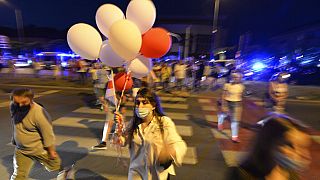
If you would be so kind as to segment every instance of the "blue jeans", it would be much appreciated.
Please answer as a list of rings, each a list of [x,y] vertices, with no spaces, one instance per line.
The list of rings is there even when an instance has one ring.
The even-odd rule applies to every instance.
[[[241,119],[242,109],[241,101],[237,102],[227,101],[228,111],[229,116],[230,114],[231,124],[231,131],[232,137],[237,137],[238,135],[239,127],[239,123]],[[224,120],[227,116],[227,114],[222,112],[221,111],[218,115],[218,125],[222,125],[224,121]]]

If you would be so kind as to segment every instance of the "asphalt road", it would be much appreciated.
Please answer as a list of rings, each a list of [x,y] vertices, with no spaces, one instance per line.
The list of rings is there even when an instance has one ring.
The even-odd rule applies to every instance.
[[[127,169],[123,167],[115,166],[117,158],[110,154],[112,147],[104,152],[91,152],[90,150],[93,145],[99,141],[103,126],[104,115],[100,113],[98,109],[93,109],[93,104],[95,100],[90,91],[68,90],[57,90],[34,88],[36,95],[41,95],[34,100],[44,105],[52,117],[55,131],[57,138],[57,148],[59,153],[63,159],[63,164],[68,165],[77,162],[76,166],[77,170],[76,175],[77,179],[109,179],[126,179]],[[226,165],[217,143],[212,133],[211,128],[206,122],[205,113],[210,114],[209,112],[202,110],[197,98],[180,98],[173,100],[177,97],[164,97],[164,110],[174,119],[178,129],[188,145],[188,152],[183,166],[176,169],[177,176],[171,179],[198,179],[200,174],[202,179],[212,179],[213,176],[216,179],[223,179],[226,169]],[[0,166],[0,176],[7,179],[12,172],[12,158],[14,147],[9,145],[11,134],[11,123],[9,115],[9,110],[7,106],[9,93],[13,87],[1,87],[0,98],[0,125],[1,129],[0,134],[0,155],[2,163]],[[53,179],[56,174],[46,172],[37,164],[29,176],[34,179]],[[95,113],[89,114],[88,112],[80,111],[83,107],[88,108]],[[77,125],[73,127],[73,123],[75,119],[79,120]],[[82,125],[86,125],[84,129]]]
[[[77,171],[76,175],[77,179],[126,179],[127,168],[115,166],[117,159],[112,152],[111,148],[104,152],[90,152],[91,146],[98,142],[102,131],[104,115],[100,113],[98,109],[94,109],[93,104],[95,100],[93,96],[90,88],[83,90],[76,88],[67,90],[56,86],[53,88],[33,88],[35,92],[38,96],[35,101],[44,105],[52,116],[54,126],[58,141],[58,151],[64,159],[64,164],[69,165],[77,161]],[[226,162],[228,158],[221,150],[219,143],[219,136],[214,135],[212,125],[216,110],[212,107],[215,102],[214,95],[210,94],[197,94],[201,96],[190,96],[187,98],[181,98],[176,101],[171,97],[164,97],[163,103],[166,103],[165,111],[174,119],[178,119],[175,122],[184,139],[188,145],[188,156],[183,166],[176,169],[178,175],[171,179],[213,179],[223,179],[227,166]],[[9,94],[16,85],[12,84],[0,85],[0,155],[2,163],[0,165],[0,177],[7,179],[12,172],[12,158],[14,147],[8,145],[11,137],[11,125],[8,106],[9,100]],[[313,103],[301,101],[289,101],[287,104],[287,112],[291,115],[301,120],[315,129],[320,131],[319,115],[320,117],[320,103]],[[57,175],[53,173],[48,173],[37,164],[29,177],[35,179],[52,179]],[[94,113],[88,113],[88,110]],[[257,109],[254,105],[252,108]]]

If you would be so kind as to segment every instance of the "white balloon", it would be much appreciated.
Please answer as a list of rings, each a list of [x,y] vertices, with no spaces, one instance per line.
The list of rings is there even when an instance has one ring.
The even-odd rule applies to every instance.
[[[133,60],[139,53],[142,43],[142,37],[140,32],[137,26],[132,22],[128,20],[119,20],[112,25],[109,32],[109,42],[112,48],[119,56],[128,61]]]
[[[119,67],[123,65],[125,61],[125,60],[118,56],[112,49],[110,45],[109,45],[107,40],[105,41],[104,41],[101,48],[99,57],[101,61],[105,64],[110,67]]]
[[[148,75],[152,68],[152,60],[141,55],[138,56],[138,57],[131,61],[129,65],[128,66],[128,71],[131,71],[132,76],[136,78],[140,78]]]
[[[93,60],[97,58],[98,58],[101,45],[102,45],[102,39],[99,32],[96,29],[89,25],[84,23],[80,23],[73,25],[68,31],[67,35],[67,39],[69,46],[74,52],[78,54],[82,57],[86,59]]]
[[[119,20],[121,20],[125,18],[123,13],[120,8],[112,4],[105,4],[101,6],[100,6],[97,11],[96,14],[96,23],[101,33],[107,37],[109,37],[109,30],[113,23]]]
[[[127,19],[133,21],[139,28],[142,34],[143,34],[149,30],[153,25],[155,21],[156,17],[156,9],[152,1],[150,0],[132,0],[129,4],[126,11],[126,15]]]

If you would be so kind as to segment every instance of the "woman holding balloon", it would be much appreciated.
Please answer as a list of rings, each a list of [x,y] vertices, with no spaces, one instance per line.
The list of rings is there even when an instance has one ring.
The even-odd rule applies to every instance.
[[[176,130],[175,124],[169,117],[164,115],[160,103],[159,97],[148,88],[143,88],[138,91],[134,104],[134,112],[133,119],[130,121],[125,130],[122,137],[124,144],[122,145],[129,145],[130,161],[128,179],[158,179],[162,180],[169,179],[169,175],[175,175],[173,164],[181,165],[182,161],[187,149],[186,144]],[[118,121],[122,119],[122,115],[120,113],[116,113],[115,120]]]

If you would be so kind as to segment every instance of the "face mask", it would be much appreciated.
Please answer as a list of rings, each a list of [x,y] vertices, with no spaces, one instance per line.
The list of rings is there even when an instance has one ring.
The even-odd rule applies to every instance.
[[[19,106],[18,104],[14,103],[12,103],[10,107],[10,109],[11,115],[15,123],[16,124],[22,122],[22,121],[26,115],[27,115],[30,110],[31,107],[29,103],[29,105]]]
[[[148,116],[151,111],[149,108],[136,108],[135,111],[136,115],[140,118],[144,118]]]
[[[282,153],[278,152],[275,155],[275,159],[278,164],[282,167],[293,170],[303,170],[307,165],[306,163],[289,158],[289,157]]]

